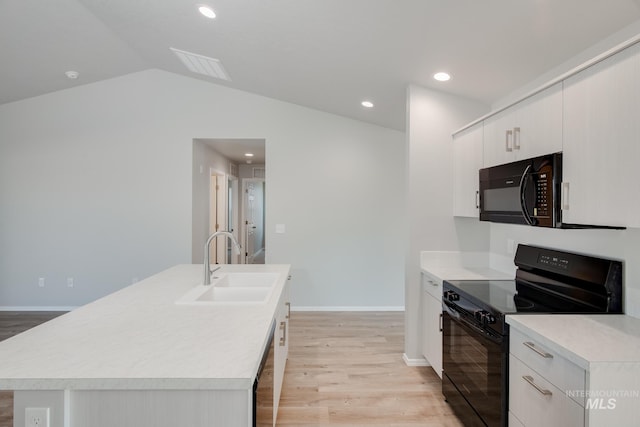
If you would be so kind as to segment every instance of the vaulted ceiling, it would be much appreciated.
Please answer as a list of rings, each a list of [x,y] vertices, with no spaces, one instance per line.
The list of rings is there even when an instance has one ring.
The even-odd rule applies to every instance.
[[[6,103],[151,68],[160,69],[400,130],[405,128],[406,86],[412,84],[434,88],[485,102],[492,103],[592,45],[640,19],[640,0],[232,0],[0,0],[0,104]],[[190,72],[169,48],[180,49],[220,60],[232,81],[224,81]],[[195,7],[205,2],[218,13],[214,20],[202,17]],[[437,83],[431,75],[444,69],[454,76],[448,83]],[[64,76],[68,69],[79,72],[75,81]],[[376,105],[368,110],[359,104],[366,98]]]

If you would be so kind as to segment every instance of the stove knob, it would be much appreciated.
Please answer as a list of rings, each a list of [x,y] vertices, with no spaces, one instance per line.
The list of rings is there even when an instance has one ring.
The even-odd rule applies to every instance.
[[[496,319],[495,316],[489,313],[486,313],[485,320],[486,318],[486,324],[494,324],[496,323]]]
[[[447,299],[452,302],[459,301],[460,297],[457,293],[453,291],[449,291],[448,296],[447,294]]]
[[[486,311],[482,310],[477,310],[474,312],[474,316],[477,321],[484,325],[486,320],[486,315],[487,315]]]

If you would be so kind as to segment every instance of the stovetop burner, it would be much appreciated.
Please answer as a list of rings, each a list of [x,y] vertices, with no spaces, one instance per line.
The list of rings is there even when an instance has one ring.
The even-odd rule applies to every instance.
[[[445,281],[449,285],[444,288],[457,291],[480,308],[485,309],[491,309],[504,314],[513,313],[518,311],[513,297],[517,294],[515,280],[464,280],[460,281]]]

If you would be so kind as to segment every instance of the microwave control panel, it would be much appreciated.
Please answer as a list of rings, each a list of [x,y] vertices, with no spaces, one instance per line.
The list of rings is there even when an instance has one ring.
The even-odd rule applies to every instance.
[[[553,196],[552,168],[548,166],[544,167],[534,175],[535,186],[536,192],[533,216],[539,219],[544,218],[551,218],[553,206],[552,194]]]

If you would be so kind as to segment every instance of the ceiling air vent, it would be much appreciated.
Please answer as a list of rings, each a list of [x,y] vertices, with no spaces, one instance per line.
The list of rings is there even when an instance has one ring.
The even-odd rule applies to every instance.
[[[220,60],[189,52],[173,48],[169,49],[176,54],[185,66],[192,72],[215,78],[229,81],[231,80],[226,71],[221,64]]]

